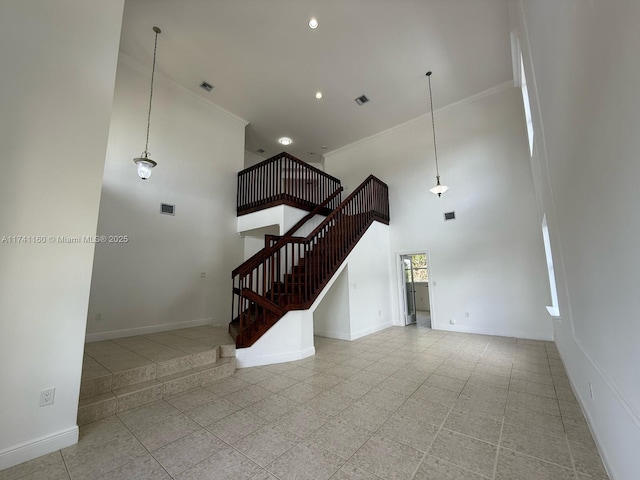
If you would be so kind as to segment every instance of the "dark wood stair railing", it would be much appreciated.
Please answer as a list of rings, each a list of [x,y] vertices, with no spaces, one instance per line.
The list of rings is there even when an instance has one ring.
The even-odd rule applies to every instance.
[[[250,167],[238,173],[237,206],[237,215],[243,215],[274,206],[284,204],[310,211],[319,205],[332,193],[340,187],[340,180],[282,151],[282,153]],[[326,215],[336,208],[340,201],[339,196],[318,213]]]
[[[236,340],[236,347],[241,348],[250,346],[288,311],[309,308],[373,221],[389,224],[388,186],[383,182],[371,175],[356,189],[306,237],[291,236],[300,226],[290,229],[284,237],[271,237],[272,246],[267,246],[232,272],[233,281],[232,320],[229,330]]]

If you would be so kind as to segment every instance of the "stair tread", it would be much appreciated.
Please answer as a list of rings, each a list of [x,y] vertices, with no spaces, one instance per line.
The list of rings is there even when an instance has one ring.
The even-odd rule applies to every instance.
[[[120,397],[126,395],[138,392],[155,387],[163,384],[157,380],[150,380],[148,381],[142,382],[128,386],[112,390],[116,397]]]
[[[92,396],[84,398],[79,400],[79,408],[87,407],[99,404],[108,401],[117,399],[113,392],[105,392],[107,393],[102,393]]]
[[[156,380],[163,383],[180,379],[195,375],[199,373],[194,367],[190,369],[185,370],[161,377]]]

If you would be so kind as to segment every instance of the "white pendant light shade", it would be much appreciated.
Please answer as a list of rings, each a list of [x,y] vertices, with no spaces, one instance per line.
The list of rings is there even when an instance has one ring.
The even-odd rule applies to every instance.
[[[152,170],[157,164],[156,162],[148,158],[143,157],[139,157],[134,159],[134,161],[137,165],[137,171],[140,178],[144,180],[148,179],[151,176]]]
[[[151,176],[152,170],[158,163],[148,158],[149,154],[148,149],[150,125],[153,94],[154,81],[156,62],[158,36],[161,32],[160,28],[154,25],[153,29],[155,36],[152,71],[148,114],[147,117],[147,123],[145,147],[145,151],[143,152],[141,157],[137,157],[133,159],[137,166],[137,172],[139,177],[144,180],[148,179]]]
[[[428,78],[429,84],[429,94],[431,115],[433,135],[434,151],[436,171],[437,184],[429,190],[431,193],[435,194],[439,197],[449,189],[449,187],[441,184],[440,179],[438,161],[437,150],[436,137],[434,116],[433,109],[432,91],[431,84],[431,78],[432,72],[430,71],[425,74]]]
[[[449,187],[444,185],[442,185],[441,186],[439,174],[437,177],[437,182],[436,186],[432,187],[429,191],[434,194],[437,194],[439,197],[449,189]]]

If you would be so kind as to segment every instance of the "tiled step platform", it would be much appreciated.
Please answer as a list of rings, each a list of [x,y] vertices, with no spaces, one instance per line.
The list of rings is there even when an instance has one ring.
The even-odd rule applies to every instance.
[[[235,345],[225,327],[203,326],[90,343],[85,344],[77,425],[83,425],[144,404],[200,386],[209,384],[221,378],[232,375],[236,370]]]

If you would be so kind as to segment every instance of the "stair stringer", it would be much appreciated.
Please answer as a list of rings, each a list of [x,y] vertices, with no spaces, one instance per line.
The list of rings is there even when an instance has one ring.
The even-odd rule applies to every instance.
[[[393,325],[392,293],[389,241],[389,226],[378,222],[373,222],[308,309],[289,311],[250,347],[236,349],[237,368],[243,368],[299,360],[315,354],[314,339],[314,313],[341,274],[347,269],[349,280],[349,317],[340,320],[348,323],[347,328],[340,330],[347,333],[337,334],[321,331],[322,336],[347,340],[353,340],[389,327]]]

